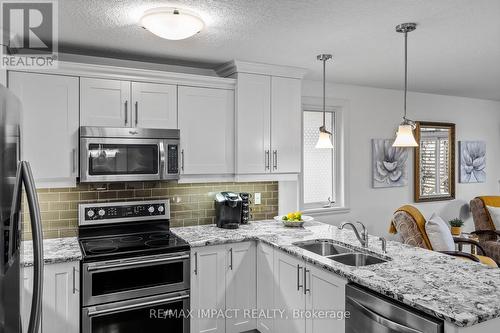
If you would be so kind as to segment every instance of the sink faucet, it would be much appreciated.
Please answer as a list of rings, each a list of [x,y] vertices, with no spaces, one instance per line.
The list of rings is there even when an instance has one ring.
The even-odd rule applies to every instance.
[[[355,234],[355,235],[363,247],[367,248],[368,246],[368,234],[366,228],[362,222],[358,221],[355,221],[362,227],[361,236],[354,224],[350,222],[343,222],[337,227],[341,230],[347,225],[351,226]]]
[[[387,253],[386,246],[386,239],[382,237],[379,237],[380,242],[381,240],[381,245],[383,253]]]

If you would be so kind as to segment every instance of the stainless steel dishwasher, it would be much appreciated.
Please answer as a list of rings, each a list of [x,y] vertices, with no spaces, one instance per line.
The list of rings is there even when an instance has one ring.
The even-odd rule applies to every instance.
[[[350,311],[350,318],[346,319],[345,332],[348,333],[420,333],[443,333],[443,321],[436,318],[420,312],[410,307],[354,284],[348,284],[346,287],[346,311]]]

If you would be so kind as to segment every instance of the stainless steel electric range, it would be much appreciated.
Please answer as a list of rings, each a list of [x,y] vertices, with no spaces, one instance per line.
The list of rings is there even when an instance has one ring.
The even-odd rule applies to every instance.
[[[168,200],[147,201],[83,204],[79,205],[79,240],[83,255],[81,274],[82,333],[114,332],[127,333],[154,332],[189,333],[189,318],[183,315],[189,311],[190,266],[189,245],[169,231],[170,206]]]

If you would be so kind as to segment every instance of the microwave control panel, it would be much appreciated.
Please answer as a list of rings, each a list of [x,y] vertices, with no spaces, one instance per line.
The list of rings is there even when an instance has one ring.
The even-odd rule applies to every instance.
[[[167,147],[167,168],[168,174],[177,174],[178,172],[178,145],[176,144],[169,144]]]

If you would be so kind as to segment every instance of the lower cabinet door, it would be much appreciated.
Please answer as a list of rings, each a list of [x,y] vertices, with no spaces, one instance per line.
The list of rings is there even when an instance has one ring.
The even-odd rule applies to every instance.
[[[277,318],[274,322],[274,333],[304,333],[306,329],[305,317],[300,315],[305,308],[304,277],[305,262],[280,251],[275,251],[274,264],[275,291],[274,295],[275,304],[275,308],[285,310],[283,318]]]
[[[257,242],[257,311],[268,314],[265,316],[258,316],[257,323],[257,329],[262,333],[270,333],[274,332],[274,317],[275,313],[268,312],[268,310],[272,310],[275,308],[274,303],[274,293],[275,289],[274,274],[274,248],[261,242]]]
[[[248,331],[256,328],[256,320],[250,315],[252,310],[256,308],[256,246],[254,242],[239,243],[231,244],[226,247],[226,265],[227,269],[226,280],[226,308],[228,311],[226,321],[226,333],[238,333]]]
[[[225,311],[225,285],[226,273],[225,262],[226,250],[225,246],[209,246],[205,247],[193,248],[191,252],[191,307],[192,311],[191,322],[191,333],[225,333],[225,320],[223,316],[218,316],[211,311]]]
[[[337,276],[330,272],[325,271],[311,265],[307,265],[305,273],[306,303],[306,309],[308,316],[306,323],[306,333],[322,333],[326,332],[333,333],[344,333],[345,329],[345,322],[343,317],[345,310],[345,286],[347,281]]]
[[[41,329],[42,333],[48,332],[53,333],[78,333],[80,330],[80,314],[79,273],[79,262],[67,262],[69,263],[49,264],[44,266]],[[30,267],[24,269],[24,285],[22,299],[22,313],[21,317],[23,329],[26,333],[28,323],[31,304],[33,276],[33,269]]]

